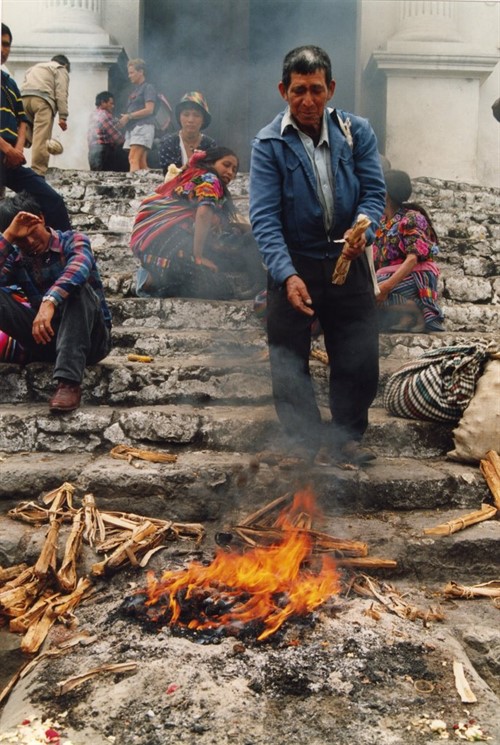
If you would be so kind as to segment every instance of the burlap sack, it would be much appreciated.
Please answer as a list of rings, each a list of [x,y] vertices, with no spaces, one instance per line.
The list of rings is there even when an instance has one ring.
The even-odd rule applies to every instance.
[[[447,456],[455,460],[470,462],[477,462],[484,458],[489,449],[500,453],[500,360],[496,354],[495,358],[491,359],[486,363],[483,374],[478,381],[475,393],[453,433],[455,449],[449,452]]]

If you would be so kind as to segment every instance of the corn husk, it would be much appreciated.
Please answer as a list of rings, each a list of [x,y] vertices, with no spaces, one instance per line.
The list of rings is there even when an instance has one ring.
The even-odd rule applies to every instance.
[[[85,525],[83,519],[83,512],[81,508],[74,516],[72,528],[67,540],[62,564],[57,573],[57,582],[62,591],[67,592],[71,592],[76,588],[78,577],[77,578],[76,565],[79,557],[82,541],[83,533]]]

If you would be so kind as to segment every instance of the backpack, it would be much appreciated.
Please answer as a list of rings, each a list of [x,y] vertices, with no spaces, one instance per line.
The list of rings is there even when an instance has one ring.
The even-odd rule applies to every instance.
[[[168,100],[162,93],[157,93],[154,114],[154,122],[156,136],[161,137],[165,135],[171,129],[173,109]]]

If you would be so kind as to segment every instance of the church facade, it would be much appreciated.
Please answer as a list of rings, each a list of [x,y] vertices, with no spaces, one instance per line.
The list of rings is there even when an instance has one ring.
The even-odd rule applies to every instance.
[[[143,57],[147,62],[149,79],[174,105],[187,90],[202,90],[208,101],[213,118],[208,134],[239,153],[243,169],[248,168],[250,145],[255,132],[284,107],[277,89],[284,54],[295,46],[312,42],[325,48],[331,56],[337,85],[333,105],[369,118],[377,134],[380,149],[395,168],[405,169],[413,177],[424,176],[498,186],[500,159],[500,123],[494,118],[490,107],[500,95],[499,37],[500,2],[493,0],[250,0],[82,0],[3,0],[3,20],[14,34],[8,69],[20,84],[28,66],[62,52],[71,60],[69,130],[58,135],[64,146],[64,154],[52,158],[51,165],[63,168],[87,168],[86,127],[98,91],[109,89],[115,94],[117,114],[126,103],[128,82],[125,70],[128,58]]]

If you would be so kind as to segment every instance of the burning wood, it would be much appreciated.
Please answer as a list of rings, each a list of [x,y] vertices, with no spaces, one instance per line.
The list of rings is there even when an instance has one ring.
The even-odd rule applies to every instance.
[[[480,510],[473,512],[434,527],[425,529],[424,532],[425,535],[435,535],[440,536],[445,535],[449,535],[462,530],[470,526],[489,519],[495,516],[497,512],[497,507],[483,503]]]
[[[310,529],[297,529],[294,524],[290,529],[294,531],[298,534],[307,535],[312,544],[312,550],[315,552],[332,552],[342,555],[357,556],[359,557],[366,556],[368,552],[368,548],[366,543],[355,541],[339,539]],[[235,526],[233,530],[241,540],[252,546],[265,546],[274,545],[283,539],[283,531],[277,528],[260,528],[240,526]]]
[[[135,459],[145,460],[147,461],[159,463],[174,463],[178,460],[176,455],[141,449],[125,445],[116,445],[110,452],[110,454],[113,458],[127,460],[130,464]]]
[[[344,244],[343,250],[336,263],[335,269],[332,278],[332,284],[340,285],[344,284],[352,261],[346,257],[344,252],[349,246],[350,242],[355,242],[367,229],[371,224],[370,218],[363,214],[359,214],[352,230],[350,241],[346,241]]]
[[[261,641],[276,633],[290,617],[306,615],[340,591],[341,582],[337,567],[343,563],[346,567],[352,562],[363,562],[362,566],[393,568],[397,562],[367,557],[368,549],[365,543],[336,538],[312,529],[313,518],[319,514],[311,491],[303,490],[294,495],[286,494],[251,514],[228,532],[219,534],[218,542],[226,547],[236,536],[243,545],[241,551],[218,551],[212,563],[208,566],[193,562],[185,570],[167,571],[159,579],[150,573],[147,586],[126,600],[123,607],[124,612],[149,624],[169,624],[174,630],[178,628],[207,639],[218,638],[222,635],[253,636]],[[323,554],[334,553],[340,560]]]

